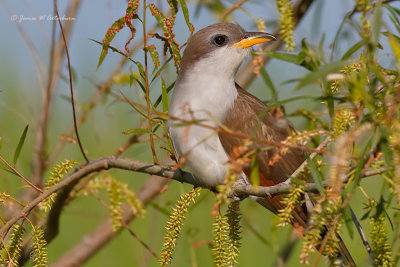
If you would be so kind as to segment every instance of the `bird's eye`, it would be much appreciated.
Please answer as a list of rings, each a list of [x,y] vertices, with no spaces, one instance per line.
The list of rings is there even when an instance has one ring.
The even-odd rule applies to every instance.
[[[220,47],[226,44],[228,40],[227,36],[223,35],[215,35],[217,36],[213,37],[213,43],[216,45]]]

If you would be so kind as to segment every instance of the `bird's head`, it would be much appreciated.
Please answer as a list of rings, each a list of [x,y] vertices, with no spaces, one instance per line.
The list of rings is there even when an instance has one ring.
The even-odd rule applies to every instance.
[[[277,39],[273,35],[261,32],[247,32],[240,27],[239,25],[231,23],[216,23],[200,30],[191,37],[184,52],[181,64],[181,71],[185,71],[188,69],[201,66],[200,68],[209,67],[211,72],[215,68],[222,70],[230,71],[234,73],[248,53],[253,45],[270,41]]]

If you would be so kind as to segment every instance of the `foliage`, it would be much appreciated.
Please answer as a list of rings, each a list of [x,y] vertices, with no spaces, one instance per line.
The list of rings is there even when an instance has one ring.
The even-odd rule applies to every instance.
[[[245,9],[252,4],[241,1],[229,8],[230,1],[181,1],[153,2],[130,0],[120,16],[106,31],[102,41],[94,41],[100,53],[97,67],[104,66],[109,49],[122,57],[121,63],[111,75],[102,82],[94,81],[97,89],[89,103],[79,103],[81,116],[74,122],[80,126],[91,118],[90,113],[101,105],[107,107],[118,104],[136,115],[134,125],[131,120],[123,120],[116,131],[128,135],[129,140],[115,149],[114,160],[136,143],[141,150],[129,151],[129,157],[148,157],[150,153],[141,155],[142,149],[152,153],[154,165],[149,163],[144,172],[158,164],[158,157],[175,159],[174,150],[165,125],[168,118],[168,94],[173,88],[186,38],[193,35],[196,16],[201,9],[219,17],[230,9],[232,22],[237,11],[249,15],[259,28],[265,29],[265,23],[276,25],[287,52],[256,51],[252,71],[259,74],[269,89],[271,96],[260,118],[268,112],[279,121],[283,116],[296,119],[299,130],[282,142],[259,141],[255,136],[241,136],[243,143],[230,155],[225,183],[211,189],[217,194],[209,196],[215,204],[211,213],[204,204],[204,218],[213,218],[213,242],[205,235],[199,239],[210,246],[215,266],[234,266],[240,262],[238,256],[242,247],[242,232],[256,233],[256,242],[284,235],[272,232],[264,237],[256,231],[269,231],[261,221],[255,228],[249,223],[254,215],[243,209],[244,229],[240,225],[239,201],[248,195],[234,195],[237,182],[247,185],[243,174],[249,169],[249,179],[256,194],[260,182],[258,153],[273,149],[279,152],[265,164],[274,165],[293,146],[305,150],[308,156],[303,169],[289,177],[290,190],[281,193],[277,225],[282,226],[294,223],[293,212],[302,205],[313,203],[307,227],[300,232],[302,245],[300,255],[293,256],[279,241],[272,245],[278,260],[319,264],[319,251],[334,265],[340,252],[340,236],[347,236],[348,246],[358,263],[365,259],[356,259],[363,248],[354,248],[352,242],[359,237],[355,233],[350,211],[353,207],[357,218],[360,208],[357,202],[365,202],[368,211],[360,219],[363,226],[368,225],[364,244],[368,251],[368,241],[372,246],[373,265],[378,266],[392,266],[398,264],[399,230],[400,170],[400,9],[390,1],[360,0],[345,15],[332,43],[327,44],[323,35],[318,42],[306,36],[300,41],[295,40],[294,35],[298,22],[295,1],[275,0],[277,16],[273,23],[264,18],[255,18]],[[112,222],[113,236],[127,225],[123,221],[126,205],[134,215],[145,215],[145,206],[148,202],[157,212],[168,213],[169,198],[176,199],[177,192],[166,189],[173,188],[174,183],[166,185],[153,194],[147,194],[146,187],[138,194],[120,179],[121,174],[110,174],[108,165],[94,171],[87,170],[87,166],[74,160],[65,160],[55,165],[64,155],[59,153],[67,143],[74,145],[77,141],[69,131],[55,139],[48,128],[50,109],[54,104],[54,77],[63,77],[62,73],[51,72],[40,80],[48,79],[48,90],[43,90],[43,105],[38,126],[30,127],[15,135],[18,142],[10,142],[11,134],[0,137],[1,169],[5,174],[4,187],[0,193],[2,238],[0,263],[16,267],[22,250],[28,248],[25,244],[32,243],[34,266],[48,266],[47,246],[52,218],[58,222],[64,206],[85,195],[93,196],[106,207]],[[171,264],[173,254],[187,218],[191,216],[191,204],[200,194],[200,189],[196,188],[180,196],[168,219],[159,263],[164,266]],[[302,70],[296,73],[298,78],[284,81],[281,86],[291,88],[296,96],[285,97],[276,85],[289,75],[284,68],[278,76],[275,69],[263,68],[263,55]],[[193,231],[187,233],[192,255],[183,257],[196,261],[199,241]],[[176,166],[163,168],[158,174],[175,180],[177,174],[166,174],[185,164],[183,156]],[[75,173],[82,170],[87,172],[84,176],[55,190]],[[101,154],[96,137],[95,146],[87,147],[88,155]],[[129,34],[120,49],[117,38],[124,28]],[[168,197],[156,203],[150,200],[167,190]],[[185,32],[178,36],[177,28],[179,19],[185,23]],[[14,175],[30,183],[25,187],[14,183]],[[195,120],[178,122],[184,127],[203,123]],[[221,124],[216,130],[239,136]],[[144,233],[135,236],[148,252],[154,244],[148,245],[138,237]],[[31,149],[33,157],[30,163],[23,158]],[[27,221],[33,226],[26,234],[23,226]],[[28,209],[36,199],[41,200],[24,214],[20,209]],[[57,62],[51,61],[50,69],[62,62],[62,54]],[[109,139],[100,132],[98,137],[106,144]],[[52,48],[50,60],[57,56],[56,49]],[[110,125],[112,116],[101,116]],[[148,197],[147,201],[142,203],[137,195]],[[120,140],[126,136],[112,136],[112,140]],[[310,192],[310,184],[316,185],[317,190]],[[89,128],[88,135],[95,136],[94,130]],[[3,148],[11,143],[15,144],[11,149]],[[374,179],[363,179],[373,173]],[[246,199],[243,204],[253,208]],[[46,212],[36,212],[38,207]],[[49,172],[46,183],[43,178]],[[44,183],[44,194],[40,188]],[[378,180],[381,187],[375,187]]]

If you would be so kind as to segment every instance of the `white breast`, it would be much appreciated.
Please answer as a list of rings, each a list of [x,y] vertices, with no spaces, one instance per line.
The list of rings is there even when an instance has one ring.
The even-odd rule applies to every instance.
[[[222,59],[218,56],[204,58],[183,75],[178,77],[170,104],[169,115],[186,121],[201,120],[200,124],[205,124],[218,129],[217,119],[220,123],[225,119],[227,112],[232,108],[238,93],[235,86],[234,79],[235,69],[238,64],[231,64],[233,69],[226,69],[222,70],[218,60]],[[208,185],[213,186],[223,183],[227,169],[228,156],[223,148],[218,136],[218,134],[215,130],[196,125],[174,126],[174,124],[182,122],[175,120],[169,120],[167,125],[177,156],[184,159],[184,163],[197,178]]]

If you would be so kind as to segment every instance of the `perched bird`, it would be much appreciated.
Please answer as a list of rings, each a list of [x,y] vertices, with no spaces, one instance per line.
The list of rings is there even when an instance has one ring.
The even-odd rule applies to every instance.
[[[227,173],[229,160],[235,148],[243,145],[244,139],[227,133],[223,134],[215,130],[223,125],[234,132],[256,140],[266,140],[277,143],[286,139],[294,129],[289,122],[268,112],[263,102],[240,87],[235,81],[235,75],[241,63],[249,53],[253,45],[275,40],[273,35],[261,32],[246,32],[239,25],[230,23],[217,23],[201,30],[194,34],[188,42],[182,58],[179,74],[173,92],[169,110],[169,116],[174,119],[169,120],[167,126],[177,158],[184,158],[184,163],[200,182],[210,187],[223,184]],[[259,164],[259,185],[264,186],[271,186],[285,181],[306,159],[303,150],[291,148],[277,157],[271,165],[271,161],[279,152],[279,148],[272,147],[268,149],[260,149],[256,157]],[[307,225],[308,215],[307,209],[304,205],[296,208],[293,214],[293,226],[305,229]],[[258,202],[276,214],[283,207],[280,196],[268,198],[259,198]],[[351,266],[352,258],[344,246],[340,246],[345,257]],[[247,181],[251,171],[249,167],[245,167],[243,173]],[[194,121],[198,121],[198,124],[182,125],[181,121]]]

